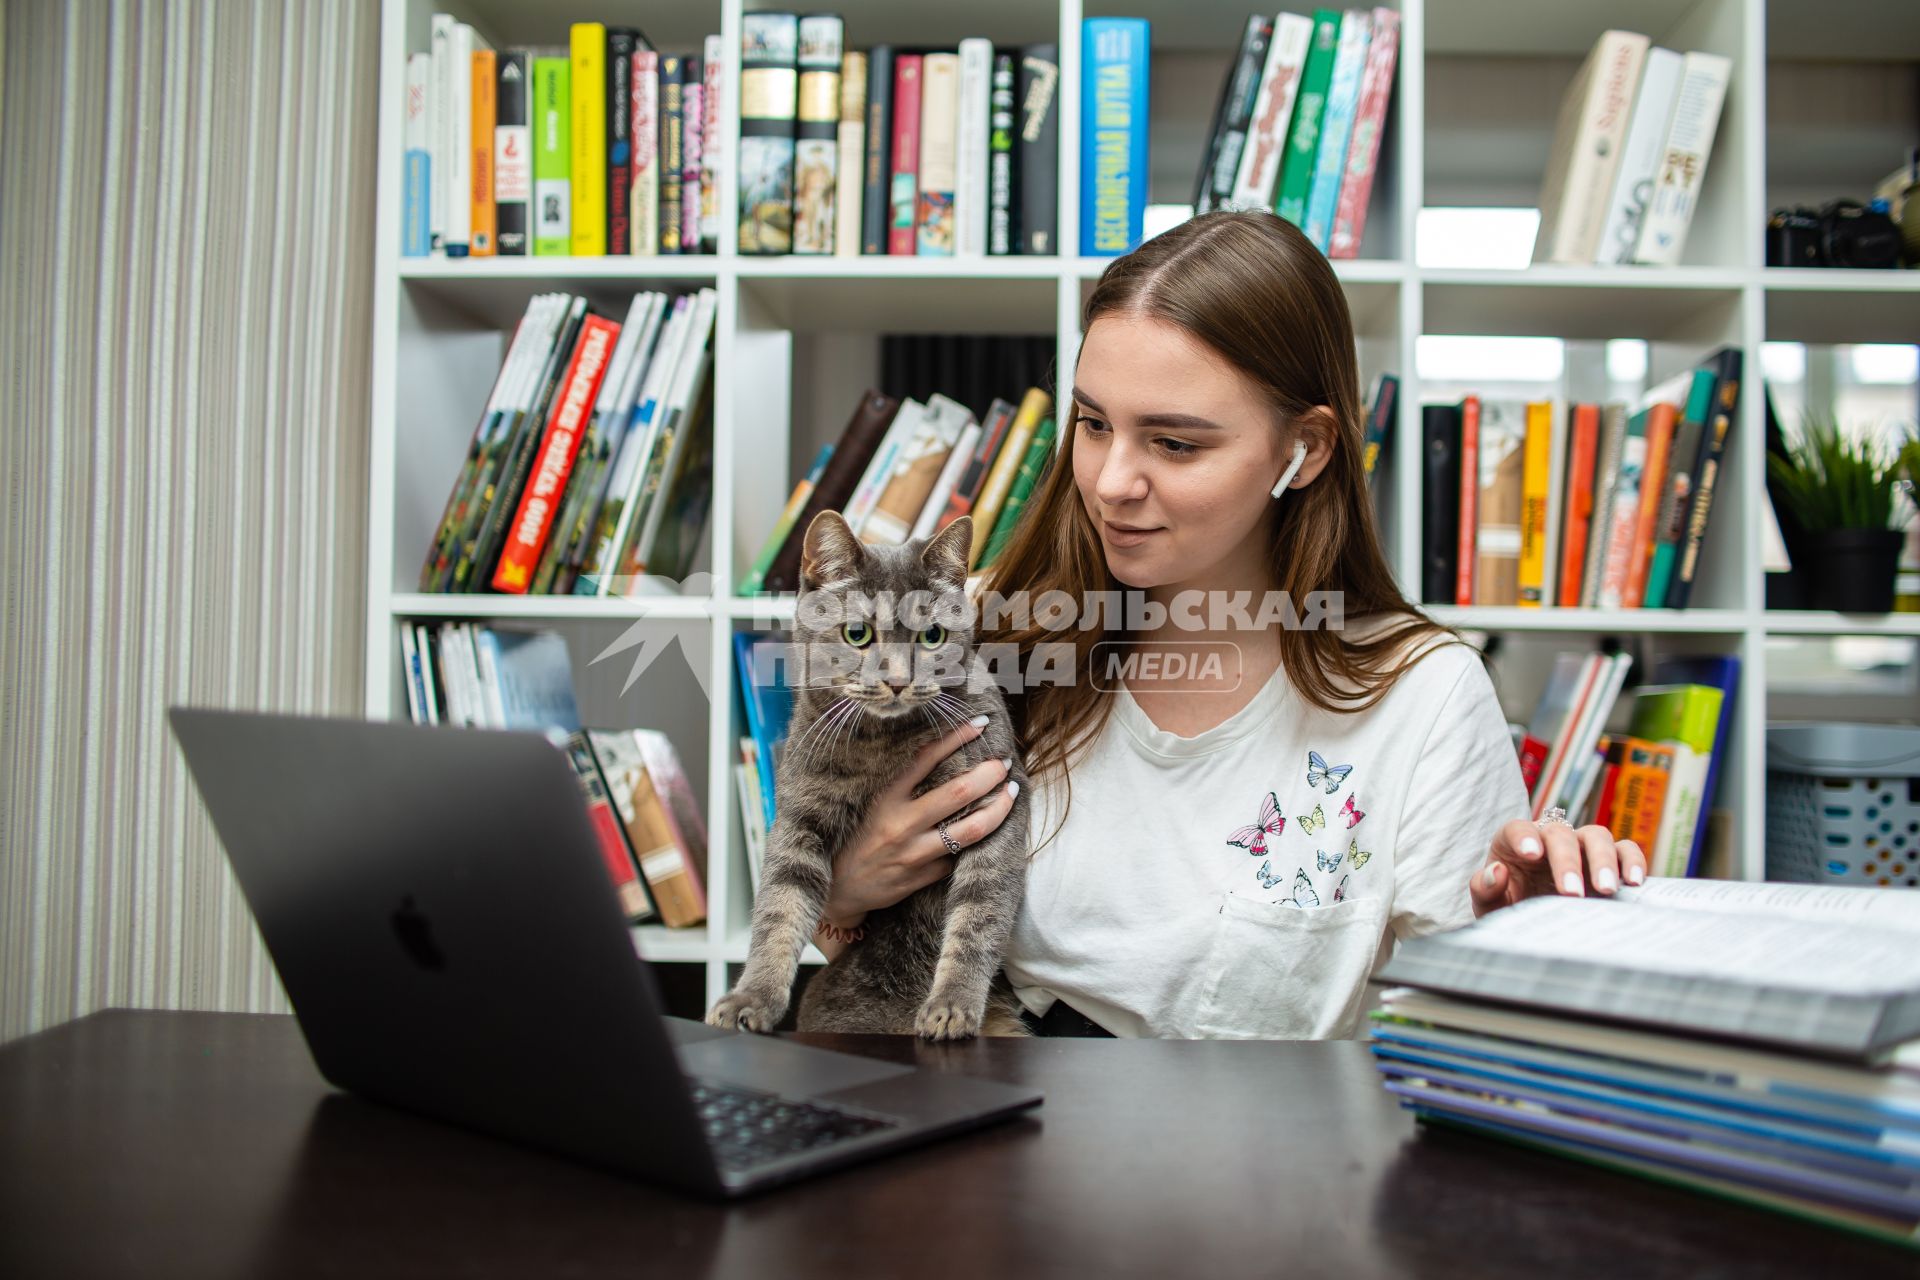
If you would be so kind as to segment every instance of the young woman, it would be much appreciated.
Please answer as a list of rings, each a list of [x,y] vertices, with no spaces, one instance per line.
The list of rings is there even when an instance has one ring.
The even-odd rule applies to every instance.
[[[1292,225],[1268,213],[1222,212],[1195,218],[1112,263],[1090,296],[1073,389],[1062,401],[1062,450],[984,586],[1003,595],[1063,591],[1076,602],[1117,590],[1145,596],[1133,631],[1006,626],[982,632],[981,642],[1073,645],[1075,679],[1029,687],[1013,704],[1034,797],[1028,891],[1004,968],[1041,1030],[1086,1034],[1318,1038],[1356,1035],[1364,1019],[1367,980],[1399,939],[1454,928],[1487,911],[1537,893],[1610,893],[1645,876],[1642,851],[1599,828],[1533,823],[1505,722],[1479,656],[1404,600],[1383,558],[1361,461],[1362,409],[1351,319],[1332,267]],[[971,728],[930,746],[838,858],[825,922],[843,929],[951,870],[940,821],[1002,784],[1000,764],[981,764],[960,785],[913,799],[910,790]],[[995,828],[1011,803],[1001,795],[945,829],[962,846]]]

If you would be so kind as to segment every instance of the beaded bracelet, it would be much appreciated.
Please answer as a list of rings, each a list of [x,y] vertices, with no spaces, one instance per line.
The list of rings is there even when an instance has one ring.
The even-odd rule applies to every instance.
[[[841,928],[823,919],[818,924],[816,935],[844,945],[850,945],[861,941],[864,936],[864,926],[857,926],[850,930]]]

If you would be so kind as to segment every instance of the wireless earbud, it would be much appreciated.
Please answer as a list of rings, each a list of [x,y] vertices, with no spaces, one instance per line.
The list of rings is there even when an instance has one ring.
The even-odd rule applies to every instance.
[[[1307,445],[1303,442],[1296,442],[1293,450],[1291,463],[1271,492],[1271,497],[1277,500],[1302,467],[1307,453]]]

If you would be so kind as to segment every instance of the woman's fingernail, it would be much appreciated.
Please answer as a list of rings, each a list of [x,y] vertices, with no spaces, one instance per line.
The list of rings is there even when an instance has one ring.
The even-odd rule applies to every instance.
[[[1594,877],[1596,888],[1603,892],[1612,892],[1617,886],[1617,879],[1614,871],[1610,868],[1603,867],[1596,872]]]
[[[978,728],[983,727],[989,722],[989,716],[985,714],[981,714],[972,718],[969,723],[974,727]]]
[[[1563,877],[1562,888],[1566,894],[1577,896],[1583,896],[1583,884],[1580,874],[1576,871],[1570,871]]]
[[[1009,797],[1017,799],[1020,789],[1020,785],[1017,781],[1009,780],[1006,785]]]
[[[1011,756],[1002,758],[1001,762],[1006,770],[1010,773],[1013,766],[1013,760]]]
[[[1483,875],[1483,883],[1489,887],[1493,886],[1496,878],[1497,864],[1491,864],[1487,866]]]
[[[1518,849],[1521,854],[1531,857],[1539,856],[1542,851],[1541,842],[1536,837],[1528,836],[1521,839],[1518,843]]]
[[[1637,885],[1641,884],[1644,878],[1644,874],[1641,868],[1637,866],[1629,866],[1626,870],[1625,874],[1628,884]]]

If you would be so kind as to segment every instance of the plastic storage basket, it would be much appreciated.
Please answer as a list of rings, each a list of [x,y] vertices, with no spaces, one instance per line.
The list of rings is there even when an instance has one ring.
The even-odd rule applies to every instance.
[[[1794,723],[1767,726],[1766,873],[1768,880],[1860,885],[1920,887],[1920,728],[1855,724]]]

